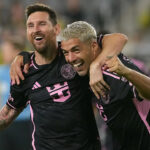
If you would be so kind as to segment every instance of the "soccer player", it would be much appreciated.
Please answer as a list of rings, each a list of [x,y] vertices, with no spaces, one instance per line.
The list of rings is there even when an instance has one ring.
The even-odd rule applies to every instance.
[[[127,57],[120,53],[119,56],[115,56],[108,55],[102,68],[103,72],[104,79],[110,87],[109,91],[105,92],[105,96],[101,96],[100,100],[97,100],[97,106],[101,115],[108,126],[111,129],[113,138],[113,150],[150,150],[150,87],[150,78],[141,73],[137,66],[134,65]],[[67,26],[61,34],[61,40],[62,38],[61,46],[67,62],[69,62],[80,76],[84,76],[88,73],[91,62],[95,59],[95,57],[101,53],[101,49],[98,45],[96,38],[95,29],[89,24],[85,22],[80,21],[71,24]]]
[[[25,80],[21,81],[21,85],[17,85],[12,82],[10,96],[6,104],[0,112],[0,130],[6,128],[20,113],[26,106],[26,105],[30,103],[32,127],[33,129],[32,136],[32,150],[78,150],[100,150],[100,143],[94,116],[93,114],[91,102],[91,93],[88,87],[88,76],[84,77],[79,77],[70,65],[66,63],[64,56],[58,47],[56,41],[56,37],[59,33],[60,29],[59,25],[57,24],[56,15],[54,11],[45,5],[37,4],[28,6],[26,13],[27,19],[27,36],[29,40],[35,49],[31,56],[30,60],[31,62],[28,74],[24,74]],[[126,38],[120,39],[120,37],[124,36],[119,34],[118,42],[116,42],[117,48],[116,46],[115,52],[121,50],[123,45],[126,43]],[[106,50],[110,52],[110,46]],[[121,49],[117,47],[121,45]]]

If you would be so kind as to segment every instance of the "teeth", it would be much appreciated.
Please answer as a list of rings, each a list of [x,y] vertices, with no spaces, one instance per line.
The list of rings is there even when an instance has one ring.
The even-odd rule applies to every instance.
[[[35,37],[36,40],[41,40],[43,38],[41,37]]]
[[[78,67],[82,64],[80,63],[72,65],[75,67]]]

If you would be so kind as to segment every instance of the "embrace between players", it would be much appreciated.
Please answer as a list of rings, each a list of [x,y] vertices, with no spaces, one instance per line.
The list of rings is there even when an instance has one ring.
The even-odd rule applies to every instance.
[[[150,150],[150,78],[145,75],[125,56],[120,52],[127,41],[126,35],[117,33],[101,36],[97,40],[97,34],[93,26],[86,22],[82,21],[78,21],[70,24],[60,33],[60,29],[55,12],[50,8],[43,4],[35,4],[29,6],[26,10],[26,17],[27,35],[29,42],[34,46],[34,52],[18,55],[12,65],[10,71],[12,82],[10,92],[10,96],[6,104],[0,112],[0,130],[6,128],[21,112],[28,104],[30,105],[32,126],[32,140],[31,144],[33,150],[83,150],[100,150],[101,148],[99,137],[94,116],[92,109],[92,98],[96,98],[96,105],[99,110],[100,114],[112,132],[113,150]],[[58,44],[56,38],[59,35],[62,44]],[[30,63],[24,65],[23,62],[26,57]],[[20,71],[23,66],[23,73]]]

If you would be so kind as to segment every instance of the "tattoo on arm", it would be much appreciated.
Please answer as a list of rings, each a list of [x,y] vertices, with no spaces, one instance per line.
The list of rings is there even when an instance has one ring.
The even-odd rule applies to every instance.
[[[2,130],[11,124],[14,119],[19,115],[22,110],[22,109],[17,110],[13,109],[7,105],[5,105],[0,111],[0,130]]]

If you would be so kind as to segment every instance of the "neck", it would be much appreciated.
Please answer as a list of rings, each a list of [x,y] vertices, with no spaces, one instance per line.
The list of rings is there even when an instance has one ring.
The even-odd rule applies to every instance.
[[[94,59],[96,59],[96,58],[101,52],[102,51],[100,47],[98,46],[97,50],[94,52]]]
[[[37,51],[35,51],[35,60],[38,65],[42,65],[51,63],[56,57],[56,56],[58,52],[57,48],[55,48],[47,50],[44,54],[43,52],[42,54]]]

